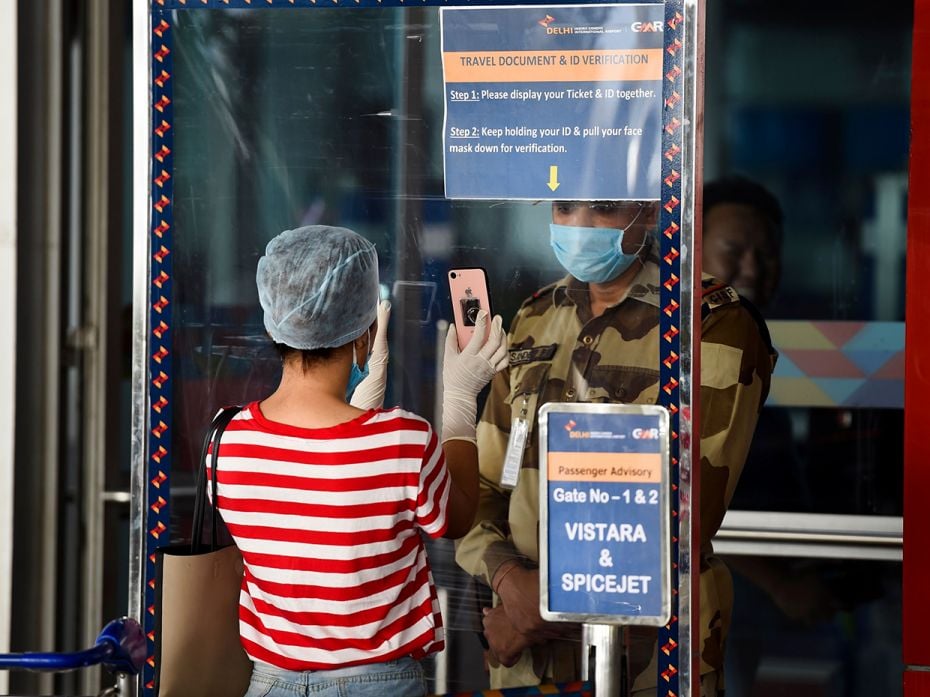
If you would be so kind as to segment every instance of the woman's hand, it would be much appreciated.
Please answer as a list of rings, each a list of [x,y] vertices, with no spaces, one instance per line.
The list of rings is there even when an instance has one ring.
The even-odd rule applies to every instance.
[[[372,352],[368,360],[369,374],[356,388],[350,400],[350,405],[364,410],[382,408],[386,389],[389,352],[387,336],[391,305],[389,301],[384,300],[379,303],[377,311],[377,329],[372,345]]]
[[[443,399],[442,442],[452,438],[474,440],[476,423],[476,399],[479,392],[497,373],[508,365],[507,337],[502,328],[501,316],[494,316],[489,332],[487,328],[488,316],[486,312],[480,311],[476,319],[474,333],[467,345],[459,352],[455,325],[450,326],[446,342],[443,366]]]

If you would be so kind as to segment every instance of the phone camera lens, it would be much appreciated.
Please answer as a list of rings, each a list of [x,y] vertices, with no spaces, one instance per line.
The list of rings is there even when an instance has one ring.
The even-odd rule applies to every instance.
[[[454,279],[457,278],[457,274],[455,272],[451,272],[450,274],[450,278]]]

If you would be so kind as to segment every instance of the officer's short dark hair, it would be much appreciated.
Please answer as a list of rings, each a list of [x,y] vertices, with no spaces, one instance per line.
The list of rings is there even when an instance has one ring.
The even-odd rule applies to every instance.
[[[727,203],[748,205],[754,209],[770,223],[776,243],[780,244],[782,239],[783,225],[783,214],[782,209],[776,197],[765,187],[753,180],[742,175],[728,175],[706,183],[703,192],[703,212],[705,216],[715,205]]]

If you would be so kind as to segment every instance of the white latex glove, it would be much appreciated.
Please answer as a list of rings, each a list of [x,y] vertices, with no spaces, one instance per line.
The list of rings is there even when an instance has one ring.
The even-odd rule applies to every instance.
[[[383,404],[387,380],[387,372],[389,353],[387,335],[391,306],[390,301],[384,300],[379,303],[377,311],[377,329],[373,342],[372,352],[368,359],[369,373],[359,384],[351,397],[350,404],[354,407],[367,410],[381,408]]]
[[[507,338],[502,328],[501,316],[494,316],[486,342],[485,338],[488,317],[486,312],[480,311],[476,319],[474,335],[460,353],[454,324],[450,325],[446,340],[443,368],[443,393],[442,442],[452,439],[475,440],[476,426],[477,396],[483,387],[489,383],[496,373],[508,366]]]

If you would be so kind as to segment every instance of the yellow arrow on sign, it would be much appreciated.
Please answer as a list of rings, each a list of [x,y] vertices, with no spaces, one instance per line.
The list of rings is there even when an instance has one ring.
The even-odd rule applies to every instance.
[[[549,180],[548,185],[551,191],[555,191],[559,187],[560,183],[558,181],[558,166],[549,166]]]

